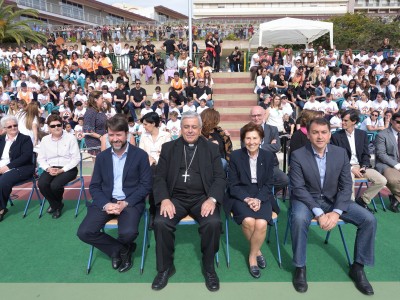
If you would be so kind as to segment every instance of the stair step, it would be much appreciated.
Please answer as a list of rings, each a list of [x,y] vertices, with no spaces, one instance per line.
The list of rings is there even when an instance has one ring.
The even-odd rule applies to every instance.
[[[222,83],[214,84],[213,89],[226,89],[230,90],[232,88],[245,88],[249,89],[246,91],[250,93],[254,91],[254,83],[249,82],[245,83],[232,83],[226,82],[228,83]]]
[[[237,102],[249,100],[253,101],[255,103],[252,105],[256,105],[257,101],[257,95],[253,93],[239,94],[220,94],[214,93],[213,95],[213,99],[218,101],[223,100],[228,100]]]
[[[230,106],[232,107],[217,107],[217,109],[220,113],[221,114],[243,114],[247,116],[248,118],[249,112],[249,107],[234,107]]]
[[[228,88],[222,88],[218,87],[213,89],[213,93],[217,94],[232,94],[230,95],[238,94],[250,94],[252,93],[252,89],[246,88],[232,88],[226,89]]]
[[[222,121],[232,121],[243,122],[247,122],[249,121],[249,117],[247,112],[246,114],[235,113],[229,114],[231,113],[223,113],[225,114],[221,114],[220,119]]]
[[[246,78],[213,78],[214,83],[216,84],[237,83],[250,83],[254,85],[254,82],[250,82],[250,80],[247,76]]]
[[[249,73],[247,72],[220,72],[218,73],[212,73],[212,78],[248,78],[249,80]]]
[[[244,107],[248,108],[249,111],[250,109],[250,107],[255,106],[257,103],[257,101],[253,99],[254,100],[221,100],[219,99],[214,101],[216,102],[214,103],[216,108],[236,107]]]

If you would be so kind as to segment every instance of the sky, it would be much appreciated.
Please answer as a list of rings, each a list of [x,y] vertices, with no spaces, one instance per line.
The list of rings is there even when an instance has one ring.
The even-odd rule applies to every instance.
[[[145,7],[161,5],[171,9],[179,12],[183,14],[188,15],[188,0],[155,0],[137,1],[129,0],[125,1],[119,0],[98,0],[99,2],[103,2],[108,4],[119,3],[126,3],[135,6]]]

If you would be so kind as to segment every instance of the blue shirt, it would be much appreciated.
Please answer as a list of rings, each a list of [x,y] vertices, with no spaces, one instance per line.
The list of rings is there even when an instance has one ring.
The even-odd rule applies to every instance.
[[[113,171],[114,179],[112,197],[115,199],[119,200],[123,200],[127,197],[123,191],[123,181],[122,183],[123,175],[123,171],[126,159],[129,146],[130,145],[126,144],[126,148],[124,152],[120,158],[116,153],[115,153],[113,149],[111,149],[112,155],[113,167]]]
[[[326,170],[326,158],[328,151],[328,147],[326,147],[325,151],[322,157],[317,153],[313,147],[312,148],[314,155],[318,168],[320,176],[321,186],[322,189],[323,187],[325,178]],[[312,210],[315,216],[318,217],[323,214],[324,214],[324,212],[321,208],[317,207],[316,207],[312,209]],[[343,211],[339,209],[332,210],[340,215],[344,212]]]

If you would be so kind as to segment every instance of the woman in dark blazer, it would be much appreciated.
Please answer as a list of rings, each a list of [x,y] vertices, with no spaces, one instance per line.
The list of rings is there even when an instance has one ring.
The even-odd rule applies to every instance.
[[[241,149],[236,150],[232,152],[229,169],[229,188],[224,201],[224,207],[227,214],[233,213],[233,220],[242,226],[243,233],[250,244],[249,263],[249,270],[251,275],[255,278],[260,278],[260,268],[266,268],[266,261],[260,250],[266,236],[267,226],[272,217],[272,210],[278,213],[279,211],[272,192],[273,182],[274,155],[272,152],[259,148],[264,137],[264,132],[262,127],[253,123],[249,123],[242,128],[241,133],[241,139],[245,146]]]
[[[13,186],[32,177],[35,167],[32,160],[33,154],[33,145],[30,137],[19,133],[17,119],[13,116],[6,116],[1,119],[1,127],[5,129],[5,135],[0,137],[0,223],[8,211],[6,207]]]

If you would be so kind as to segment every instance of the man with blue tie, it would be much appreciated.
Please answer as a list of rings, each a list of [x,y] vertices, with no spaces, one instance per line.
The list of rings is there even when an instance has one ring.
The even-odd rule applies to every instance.
[[[88,204],[87,214],[80,226],[77,233],[78,237],[84,242],[92,245],[112,258],[112,267],[120,272],[127,272],[132,266],[132,254],[137,246],[134,242],[138,235],[138,228],[141,216],[145,208],[145,199],[152,186],[152,172],[148,160],[148,156],[146,152],[128,143],[127,138],[129,129],[127,119],[115,116],[107,121],[108,138],[112,147],[107,149],[97,156],[89,189],[93,199],[92,203]],[[101,231],[105,224],[113,218],[118,218],[118,238],[116,239]]]
[[[354,262],[351,267],[349,274],[359,291],[367,295],[373,295],[374,291],[367,279],[364,270],[364,265],[374,265],[374,243],[377,224],[374,216],[370,212],[351,200],[352,190],[352,182],[349,159],[345,149],[329,144],[331,135],[329,122],[322,118],[316,118],[310,122],[307,128],[307,136],[311,143],[293,152],[291,156],[290,171],[290,179],[292,191],[290,196],[291,204],[291,227],[293,258],[293,263],[296,268],[293,279],[293,284],[296,291],[303,293],[307,291],[308,287],[306,276],[306,252],[308,229],[312,219],[316,218],[321,229],[328,231],[336,226],[339,218],[348,223],[354,224],[357,228],[354,252]]]

